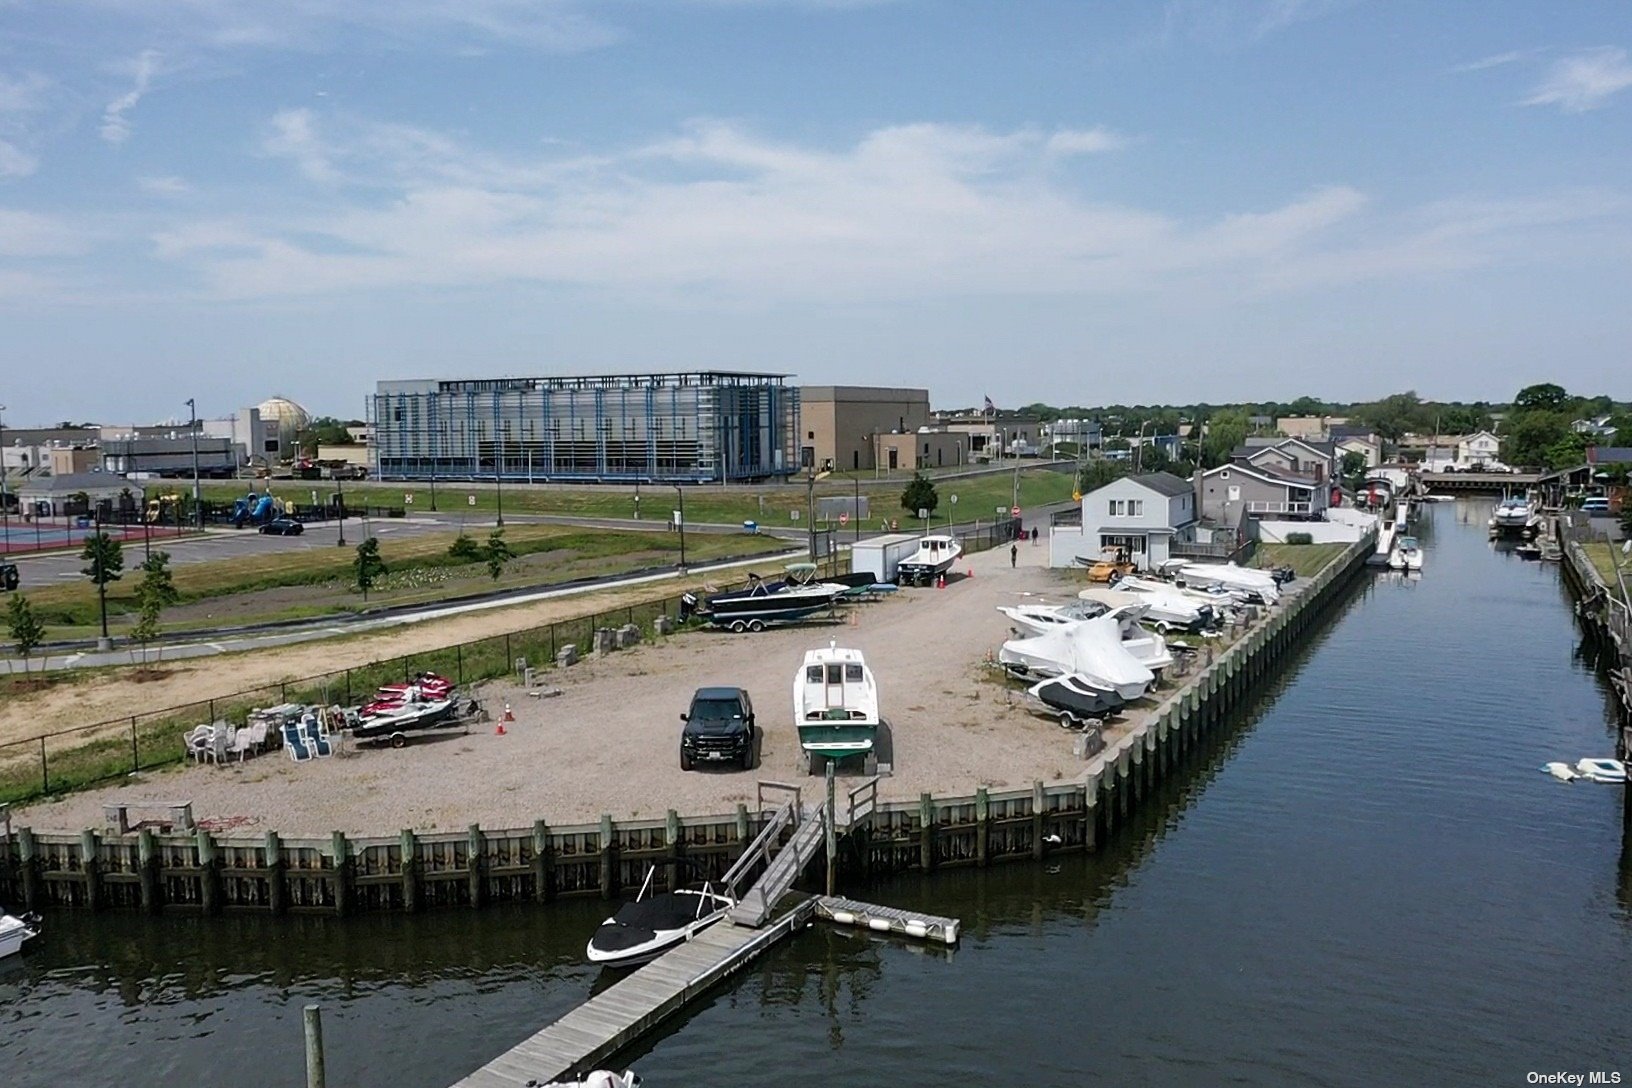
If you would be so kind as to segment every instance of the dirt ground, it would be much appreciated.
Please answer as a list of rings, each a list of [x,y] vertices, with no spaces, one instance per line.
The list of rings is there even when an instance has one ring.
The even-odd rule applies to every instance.
[[[117,799],[191,800],[197,819],[240,830],[275,829],[285,834],[393,834],[403,828],[517,827],[543,817],[554,825],[593,821],[606,812],[617,818],[661,817],[667,808],[694,815],[731,811],[739,800],[754,803],[756,779],[818,783],[800,772],[792,706],[792,680],[805,651],[831,640],[863,650],[877,677],[884,717],[892,726],[895,771],[879,783],[885,798],[915,798],[923,791],[963,795],[984,784],[999,790],[1074,777],[1082,766],[1072,755],[1072,735],[1026,708],[985,663],[1007,636],[1007,622],[994,607],[1024,599],[1066,599],[1077,588],[1046,567],[1046,542],[1020,547],[1020,568],[1011,571],[1006,548],[961,560],[958,578],[944,589],[914,589],[849,610],[855,621],[795,626],[740,636],[714,630],[691,632],[546,674],[560,695],[534,698],[513,685],[489,684],[480,696],[497,718],[508,698],[517,719],[501,737],[490,724],[418,741],[403,750],[355,748],[341,756],[296,765],[278,753],[223,767],[203,766],[150,774],[141,781],[83,793],[14,813],[14,823],[67,830],[101,825],[103,803]],[[735,684],[751,691],[763,737],[760,766],[752,772],[678,769],[679,718],[695,686]],[[275,668],[290,674],[332,666],[331,651],[312,646],[287,655]],[[482,614],[437,628],[446,642],[493,633],[494,616]],[[182,678],[197,693],[216,666],[204,664],[201,677]],[[556,612],[582,608],[582,602],[550,602]],[[386,637],[378,654],[402,652]],[[64,695],[82,703],[82,691]]]

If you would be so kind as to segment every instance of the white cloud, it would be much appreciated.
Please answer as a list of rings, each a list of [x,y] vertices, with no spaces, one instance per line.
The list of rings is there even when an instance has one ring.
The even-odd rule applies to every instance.
[[[18,78],[10,78],[0,74],[0,178],[28,176],[38,168],[38,158],[23,147],[21,142],[27,142],[29,134],[28,116],[42,109],[44,92],[50,84],[50,80],[38,74],[31,73]]]
[[[0,117],[29,113],[39,109],[43,104],[43,94],[52,82],[46,77],[36,73],[30,73],[19,78],[10,78],[0,74]]]
[[[194,187],[182,177],[171,175],[163,176],[144,176],[137,179],[138,186],[145,192],[152,195],[169,197],[189,195],[194,191]]]
[[[1524,51],[1510,51],[1488,56],[1469,62],[1454,66],[1449,70],[1453,73],[1467,73],[1481,71],[1504,66],[1517,62],[1526,58],[1529,54]]]
[[[108,104],[104,112],[99,134],[105,141],[117,145],[129,139],[132,129],[127,114],[133,109],[150,88],[152,78],[159,72],[159,54],[152,50],[145,50],[130,62],[127,69],[132,79],[131,89]]]
[[[1321,18],[1351,5],[1356,0],[1168,0],[1163,9],[1163,36],[1169,39],[1183,37],[1217,48],[1232,48],[1250,44],[1297,24]]]
[[[71,256],[85,251],[89,240],[82,229],[55,217],[32,212],[0,208],[0,257],[15,258],[33,258]]]
[[[975,126],[916,124],[879,128],[836,150],[765,139],[735,124],[710,119],[617,152],[508,161],[428,130],[338,121],[295,110],[279,113],[266,148],[324,187],[316,209],[176,225],[153,236],[158,257],[194,272],[220,298],[267,298],[410,286],[571,285],[633,298],[685,299],[688,305],[730,305],[1014,294],[1085,296],[1168,290],[1285,291],[1338,282],[1431,275],[1521,253],[1509,244],[1565,223],[1624,214],[1624,210],[1572,197],[1526,205],[1459,204],[1407,213],[1381,209],[1351,186],[1329,185],[1267,207],[1190,223],[1159,211],[1098,200],[1077,181],[1049,168],[1061,150],[1098,149],[1107,142],[1091,129],[993,131]]]
[[[1064,130],[1053,133],[1047,140],[1046,149],[1051,155],[1066,156],[1097,153],[1118,150],[1126,146],[1126,138],[1103,127],[1098,127],[1088,130]]]
[[[1547,76],[1521,104],[1528,105],[1558,105],[1563,112],[1583,112],[1603,106],[1618,92],[1632,86],[1632,68],[1625,50],[1617,47],[1600,47],[1579,52],[1556,62]]]

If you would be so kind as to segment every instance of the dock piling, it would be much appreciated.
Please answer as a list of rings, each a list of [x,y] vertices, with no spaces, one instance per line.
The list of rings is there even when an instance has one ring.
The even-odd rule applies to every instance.
[[[303,1016],[307,1088],[326,1088],[326,1072],[320,1008],[317,1004],[304,1005]]]

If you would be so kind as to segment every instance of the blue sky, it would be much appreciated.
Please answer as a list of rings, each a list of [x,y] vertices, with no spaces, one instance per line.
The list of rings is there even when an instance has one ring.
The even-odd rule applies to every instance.
[[[1632,5],[1605,3],[1175,0],[1169,3],[753,0],[0,0],[0,399],[13,426],[65,418],[119,422],[176,416],[189,396],[214,415],[280,391],[323,413],[357,414],[377,378],[720,368],[783,370],[806,382],[926,385],[937,404],[1166,402],[1373,397],[1411,387],[1430,397],[1503,399],[1533,380],[1632,399]]]

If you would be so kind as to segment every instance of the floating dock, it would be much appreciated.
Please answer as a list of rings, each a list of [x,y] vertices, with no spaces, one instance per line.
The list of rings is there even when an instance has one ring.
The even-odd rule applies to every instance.
[[[871,904],[836,896],[824,896],[816,899],[814,905],[817,916],[832,923],[949,945],[957,944],[961,924],[959,920]]]

